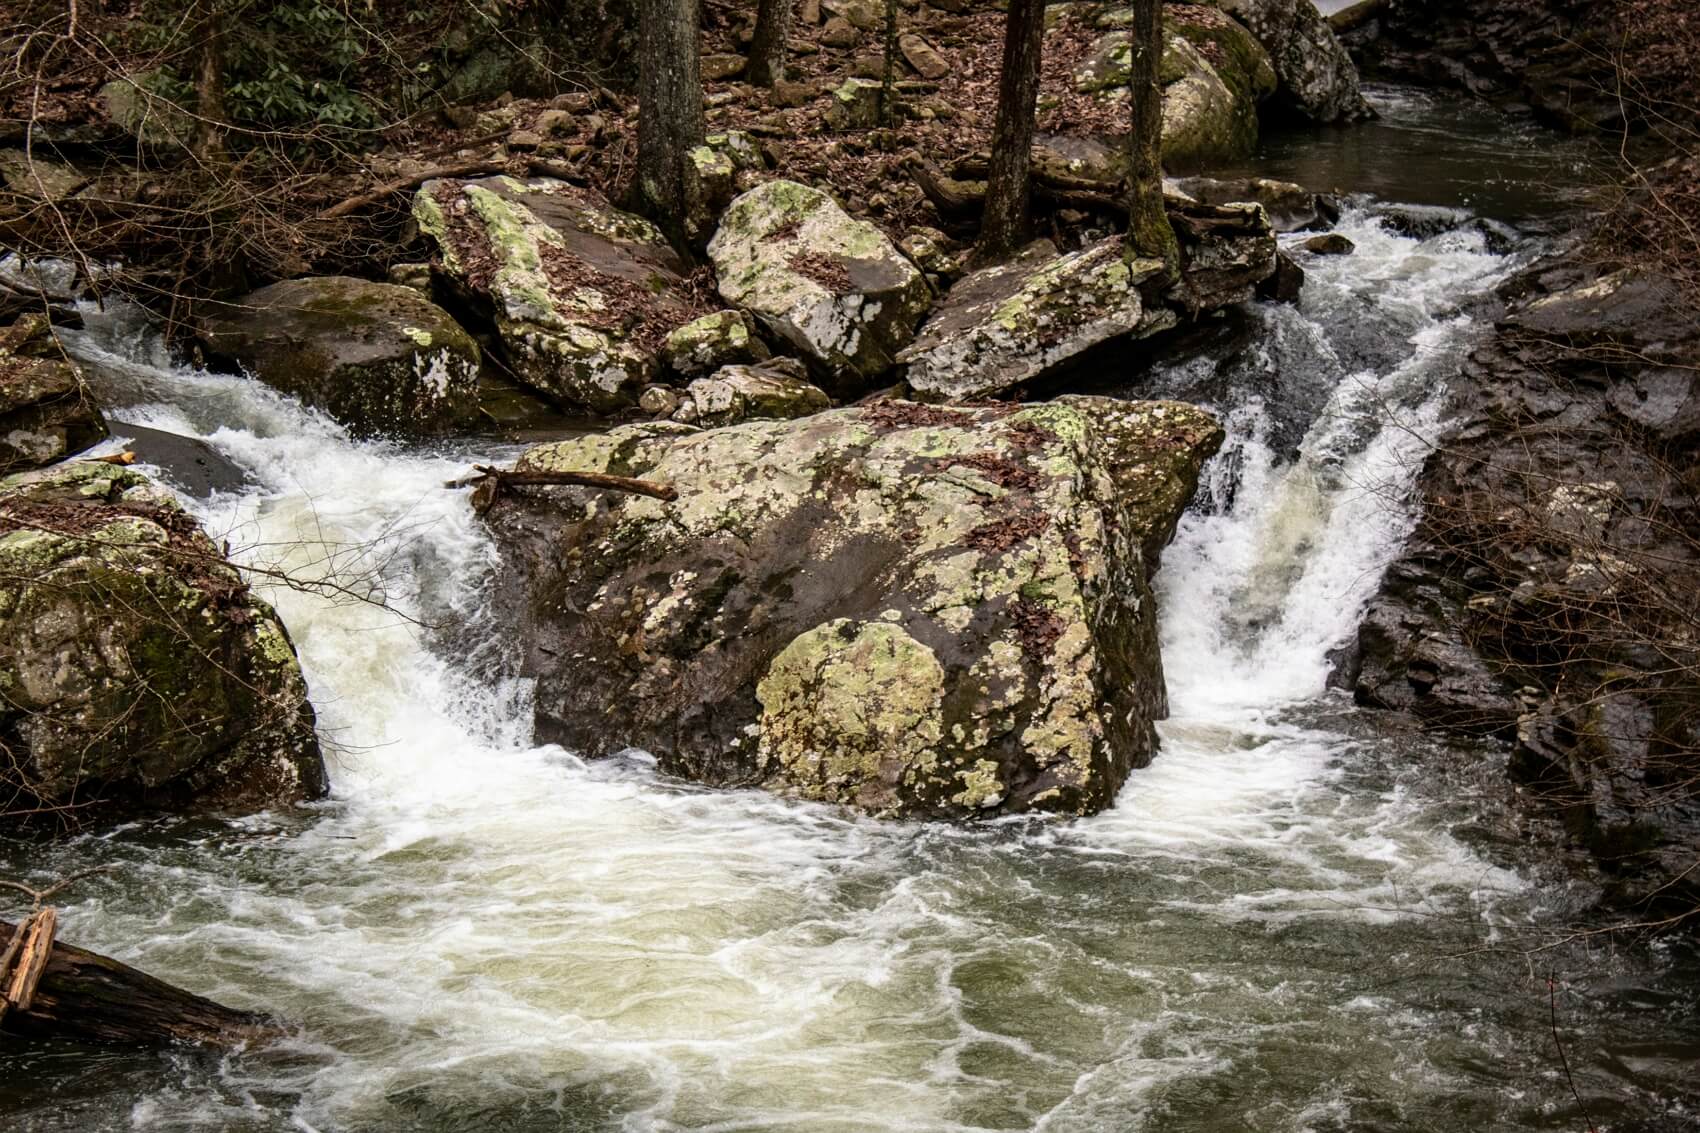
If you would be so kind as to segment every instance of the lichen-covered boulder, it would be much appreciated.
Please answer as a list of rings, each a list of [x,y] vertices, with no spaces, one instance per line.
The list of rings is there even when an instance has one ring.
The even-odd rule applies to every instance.
[[[665,770],[715,785],[754,785],[884,815],[915,814],[960,818],[1036,810],[1084,814],[1108,805],[1131,768],[1149,761],[1166,704],[1150,575],[1222,432],[1210,414],[1189,405],[1069,397],[1046,405],[948,409],[895,401],[827,411],[799,420],[697,430],[675,424],[636,425],[531,449],[519,468],[617,473],[672,485],[676,502],[559,488],[503,497],[488,514],[509,566],[499,583],[502,602],[515,612],[535,693],[537,736],[594,756],[636,745],[657,754]]]
[[[238,366],[260,380],[326,412],[358,435],[437,435],[469,424],[477,415],[480,355],[475,341],[445,312],[412,287],[335,276],[298,279],[272,284],[231,303],[214,305],[200,318],[199,337],[211,356]]]
[[[45,315],[23,315],[11,326],[0,331],[0,474],[46,465],[85,450],[108,436],[108,427],[73,365],[60,354],[51,337]]]
[[[915,326],[932,298],[924,276],[875,225],[849,217],[826,193],[791,181],[770,181],[741,195],[727,211],[707,250],[717,272],[721,298],[754,314],[775,337],[793,345],[834,393],[846,396],[859,393],[892,366],[897,353],[912,340]]]
[[[506,362],[520,380],[563,406],[605,413],[631,406],[657,371],[656,352],[668,331],[698,314],[681,295],[685,265],[654,224],[614,209],[596,195],[558,181],[497,177],[466,182],[447,180],[426,182],[415,195],[412,213],[420,229],[437,243],[439,276],[494,322]]]
[[[326,781],[303,680],[290,639],[271,608],[254,597],[192,518],[138,472],[102,462],[74,462],[0,480],[0,734],[15,811],[61,807],[72,822],[89,815],[163,809],[251,810],[321,796]]]
[[[761,366],[728,365],[715,372],[711,377],[692,381],[671,416],[677,421],[706,426],[725,425],[756,418],[787,419],[805,416],[828,409],[832,403],[825,393],[807,381],[800,366],[789,359],[780,359]]]
[[[1111,238],[1074,253],[1060,256],[1048,241],[1036,242],[1010,262],[974,272],[956,285],[898,360],[907,364],[906,381],[917,396],[928,401],[968,400],[1003,394],[1019,386],[1043,380],[1091,348],[1121,337],[1149,335],[1176,325],[1176,314],[1160,303],[1149,305],[1140,288],[1154,282],[1160,292],[1164,267],[1161,260],[1130,258],[1121,238]]]
[[[753,318],[745,311],[720,311],[698,318],[670,332],[663,343],[661,355],[670,372],[686,377],[694,377],[709,373],[726,365],[762,362],[772,356],[771,352],[759,336]]]
[[[1280,83],[1274,101],[1282,108],[1313,121],[1326,123],[1355,121],[1375,116],[1360,90],[1357,68],[1312,0],[1206,0],[1211,5],[1233,17],[1253,34],[1267,50]]]
[[[1185,21],[1165,20],[1165,47],[1158,71],[1163,90],[1163,159],[1168,169],[1188,170],[1245,157],[1253,151],[1258,137],[1258,105],[1274,90],[1274,74],[1266,54],[1249,33],[1219,12],[1204,10]],[[1075,89],[1116,102],[1127,101],[1132,41],[1128,31],[1113,31],[1102,37],[1074,72]]]

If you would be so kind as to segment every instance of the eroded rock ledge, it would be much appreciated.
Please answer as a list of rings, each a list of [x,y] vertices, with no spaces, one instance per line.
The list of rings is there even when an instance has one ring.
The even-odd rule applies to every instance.
[[[677,503],[554,488],[503,501],[489,516],[510,567],[501,586],[525,638],[527,672],[536,678],[538,736],[596,756],[631,745],[654,751],[668,771],[715,785],[755,785],[885,815],[975,816],[1033,810],[1088,814],[1107,805],[1130,770],[1150,760],[1166,701],[1149,576],[1222,433],[1212,416],[1191,405],[1070,397],[1046,404],[945,409],[896,401],[705,431],[675,424],[636,425],[531,449],[520,468],[606,472],[663,481],[678,489]]]

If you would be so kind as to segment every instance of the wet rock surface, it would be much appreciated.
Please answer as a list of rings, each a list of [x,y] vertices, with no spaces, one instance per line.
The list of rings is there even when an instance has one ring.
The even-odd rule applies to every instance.
[[[633,744],[654,752],[670,772],[712,784],[752,784],[884,815],[919,814],[958,818],[1031,810],[1085,813],[1107,806],[1129,769],[1150,759],[1166,704],[1149,576],[1222,433],[1212,417],[1189,405],[1066,398],[1043,406],[945,409],[894,401],[829,411],[794,422],[758,422],[704,432],[676,424],[638,425],[531,449],[520,468],[612,472],[667,483],[679,492],[676,503],[555,488],[503,501],[488,515],[509,565],[500,590],[526,644],[526,671],[537,679],[537,735],[596,756]]]
[[[412,288],[345,277],[315,277],[276,283],[227,304],[212,305],[200,321],[199,335],[209,354],[241,368],[264,382],[326,412],[358,435],[433,435],[468,426],[476,417],[480,351],[471,336],[446,312]]]
[[[86,819],[151,810],[244,812],[316,797],[325,791],[325,776],[304,684],[291,642],[272,609],[254,597],[199,527],[168,495],[137,472],[104,462],[76,462],[0,479],[0,741],[8,755],[7,784],[17,810],[39,810],[42,821],[74,825]]]
[[[1692,514],[1691,469],[1700,445],[1700,324],[1685,297],[1651,276],[1558,260],[1514,278],[1504,290],[1511,307],[1492,338],[1470,357],[1459,380],[1455,434],[1426,463],[1419,484],[1424,518],[1364,617],[1348,676],[1360,703],[1407,712],[1431,724],[1504,739],[1514,745],[1512,768],[1529,799],[1556,811],[1610,877],[1617,900],[1692,905],[1700,890],[1691,872],[1700,825],[1692,752],[1700,747],[1700,720],[1693,715],[1698,657],[1690,633],[1692,597],[1700,583],[1700,535]]]
[[[60,353],[44,315],[25,315],[9,327],[0,329],[0,474],[43,466],[92,447],[108,435],[108,427],[74,366]]]

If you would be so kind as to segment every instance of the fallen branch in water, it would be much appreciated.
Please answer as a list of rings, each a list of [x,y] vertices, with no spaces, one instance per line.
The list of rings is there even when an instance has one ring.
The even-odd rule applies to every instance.
[[[475,475],[447,482],[444,487],[452,489],[471,487],[475,489],[472,501],[475,510],[481,514],[493,506],[502,492],[516,487],[535,486],[577,486],[632,493],[666,501],[676,500],[677,492],[672,486],[626,477],[599,473],[562,471],[527,471],[507,470],[475,464]]]

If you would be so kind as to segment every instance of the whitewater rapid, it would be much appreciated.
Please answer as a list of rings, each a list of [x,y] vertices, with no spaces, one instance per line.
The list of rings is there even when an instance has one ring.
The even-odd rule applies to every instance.
[[[1470,229],[1422,240],[1391,234],[1359,208],[1341,226],[1360,248],[1351,260],[1315,261],[1299,308],[1258,308],[1254,348],[1216,402],[1231,436],[1159,574],[1163,645],[1173,707],[1156,763],[1131,777],[1113,810],[1085,821],[1008,820],[975,827],[876,822],[754,791],[707,791],[660,777],[643,753],[595,763],[530,741],[528,689],[485,602],[496,553],[460,493],[442,488],[472,461],[512,454],[471,441],[424,449],[352,441],[337,425],[246,379],[200,373],[167,357],[133,310],[93,313],[72,346],[121,420],[202,439],[248,474],[247,488],[185,502],[239,561],[336,586],[290,588],[255,579],[294,635],[329,752],[334,797],[304,813],[131,829],[55,847],[39,869],[118,865],[64,911],[64,934],[233,1005],[280,1012],[300,1027],[283,1045],[219,1058],[115,1059],[100,1085],[80,1082],[27,1109],[28,1129],[449,1130],[870,1130],[1341,1129],[1541,1123],[1552,1114],[1524,974],[1481,948],[1541,916],[1541,896],[1453,834],[1470,800],[1425,794],[1402,772],[1409,741],[1388,740],[1325,690],[1328,663],[1408,527],[1411,477],[1439,427],[1445,377],[1480,326],[1458,303],[1510,270]],[[1271,406],[1300,372],[1316,412],[1284,423]],[[1181,392],[1202,375],[1179,367],[1138,392]]]

